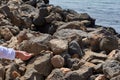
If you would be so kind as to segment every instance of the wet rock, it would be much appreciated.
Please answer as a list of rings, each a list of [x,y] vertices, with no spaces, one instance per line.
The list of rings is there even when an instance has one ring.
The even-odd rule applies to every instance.
[[[51,58],[51,62],[53,66],[53,67],[58,68],[60,68],[64,66],[64,58],[59,55],[56,55]]]
[[[54,69],[51,73],[47,78],[46,80],[65,80],[64,77],[64,75],[60,69]]]
[[[54,39],[50,40],[49,44],[50,42],[50,47],[54,54],[60,54],[66,50],[68,49],[68,42],[63,40],[57,39]]]
[[[27,78],[29,78],[31,73],[31,77],[35,76],[37,76],[33,73],[37,73],[37,74],[39,78],[39,74],[40,75],[47,77],[49,75],[53,68],[50,60],[51,60],[51,59],[53,55],[51,53],[47,52],[43,52],[41,53],[42,55],[39,55],[35,57],[31,60],[29,62],[27,66],[27,69],[24,76]],[[42,54],[42,53],[43,53],[44,54]],[[35,75],[32,75],[33,74]]]
[[[118,40],[114,37],[111,36],[109,37],[110,36],[102,38],[102,40],[100,42],[100,49],[106,51],[108,53],[112,51],[113,50],[118,48]]]
[[[47,34],[41,34],[37,37],[34,37],[29,40],[24,40],[21,44],[20,42],[19,49],[20,50],[22,50],[27,52],[34,53],[34,55],[41,54],[39,53],[43,50],[49,50],[48,43],[48,42],[51,38],[51,36]]]
[[[0,63],[0,80],[4,80],[5,78],[5,69]]]
[[[119,62],[115,60],[110,60],[106,61],[103,65],[103,71],[107,78],[109,78],[109,79],[114,77],[120,74],[120,62]]]
[[[68,72],[65,76],[65,80],[88,80],[92,74],[92,69],[90,68],[83,67],[85,68],[80,68],[79,70]]]
[[[77,41],[74,40],[70,42],[68,46],[68,53],[71,55],[77,54],[80,58],[83,56],[84,56],[84,52],[82,50],[80,46],[77,42]]]
[[[69,22],[59,27],[57,30],[66,29],[76,29],[86,31],[87,30],[85,24],[84,26],[84,22],[76,21],[71,21],[73,22]]]

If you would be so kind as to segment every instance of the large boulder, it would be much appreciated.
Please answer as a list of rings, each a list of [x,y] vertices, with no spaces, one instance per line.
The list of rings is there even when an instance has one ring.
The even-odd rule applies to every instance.
[[[37,37],[33,37],[29,40],[24,40],[21,44],[20,42],[19,49],[20,50],[22,50],[27,52],[34,53],[34,55],[40,54],[39,53],[43,50],[49,50],[49,48],[48,43],[51,38],[51,36],[47,34],[42,34]]]
[[[64,40],[58,39],[53,39],[49,41],[50,47],[54,54],[60,54],[68,49],[68,42]]]

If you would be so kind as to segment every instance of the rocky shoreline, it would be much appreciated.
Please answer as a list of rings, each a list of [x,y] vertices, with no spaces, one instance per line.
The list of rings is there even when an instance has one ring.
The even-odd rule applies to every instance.
[[[73,10],[68,9],[66,10],[62,9],[60,6],[56,6],[49,4],[49,0],[1,0],[0,3],[0,45],[15,49],[20,50],[26,51],[34,55],[32,58],[26,61],[21,61],[20,59],[16,59],[13,61],[2,59],[0,61],[0,80],[119,80],[120,78],[120,34],[117,33],[114,29],[110,27],[106,27],[98,25],[95,24],[95,19],[91,17],[86,13],[78,13]]]

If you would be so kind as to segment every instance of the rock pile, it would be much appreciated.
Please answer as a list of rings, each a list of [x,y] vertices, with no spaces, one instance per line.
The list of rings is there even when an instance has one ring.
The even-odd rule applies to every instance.
[[[26,61],[21,61],[20,59],[16,59],[13,61],[2,59],[0,61],[0,80],[119,80],[120,78],[120,34],[117,33],[113,28],[96,25],[95,24],[95,19],[90,17],[87,13],[78,13],[73,10],[67,9],[68,10],[63,9],[59,6],[56,6],[49,4],[49,0],[0,0],[0,45],[20,50],[26,51],[35,55],[30,59]]]

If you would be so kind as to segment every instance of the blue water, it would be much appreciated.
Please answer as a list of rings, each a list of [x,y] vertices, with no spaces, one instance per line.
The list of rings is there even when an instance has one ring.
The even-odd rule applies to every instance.
[[[119,34],[120,32],[120,26],[119,28],[120,24],[120,0],[50,0],[50,4],[58,5],[65,9],[72,9],[80,13],[87,13],[92,17],[96,19],[96,23],[97,25],[101,25],[115,28],[115,29]]]

